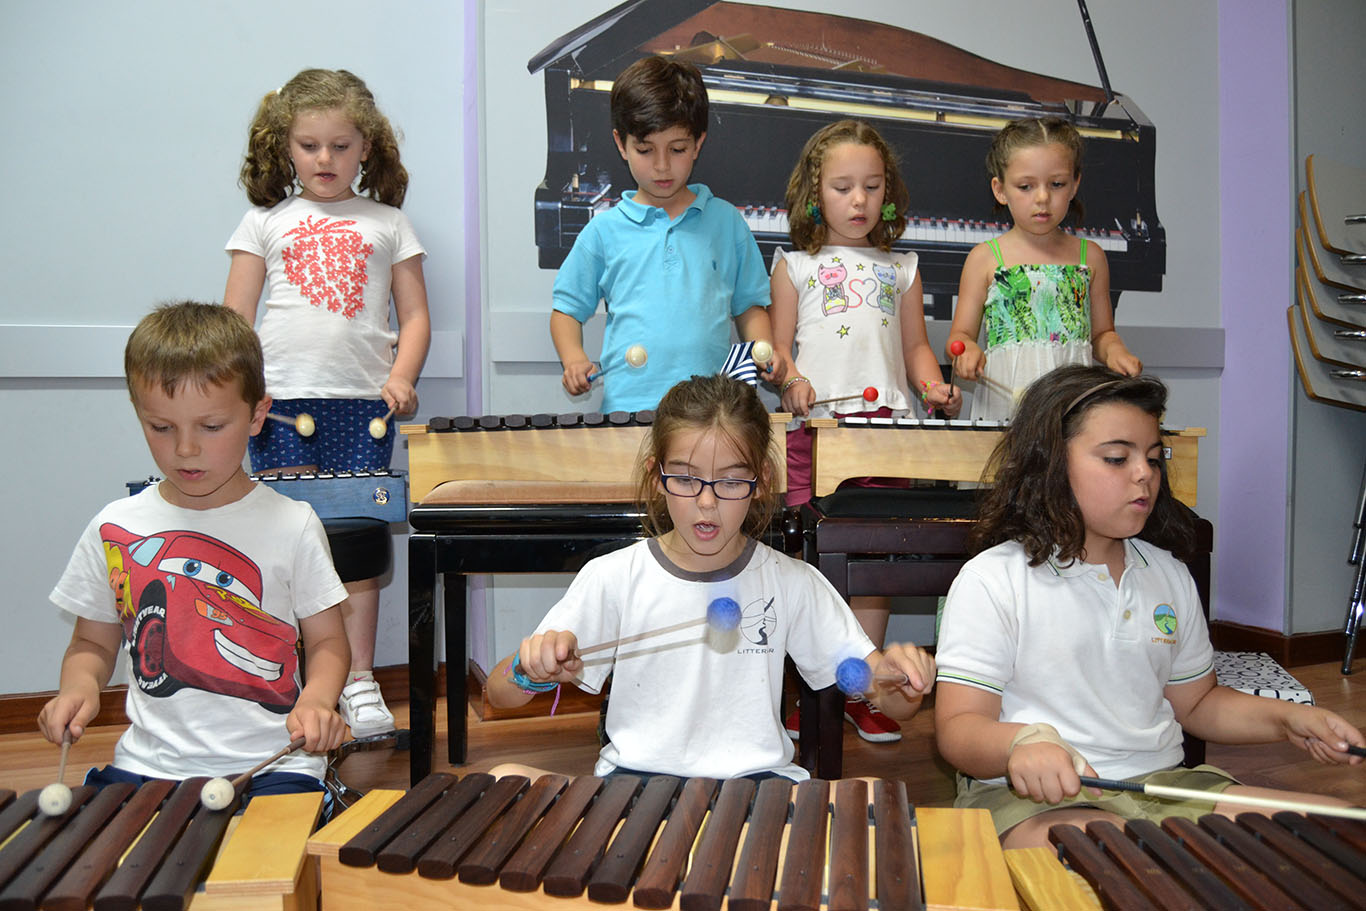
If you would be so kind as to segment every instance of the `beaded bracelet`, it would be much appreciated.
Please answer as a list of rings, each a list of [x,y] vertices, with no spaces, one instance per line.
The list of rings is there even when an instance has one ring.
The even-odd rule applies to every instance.
[[[791,386],[797,383],[805,383],[810,386],[809,380],[803,376],[798,375],[790,378],[784,383],[781,389],[781,394],[785,394]]]
[[[527,694],[535,694],[552,691],[561,685],[556,681],[541,682],[532,681],[520,667],[520,655],[514,655],[509,670],[513,684]]]
[[[920,395],[923,403],[928,404],[928,396],[930,391],[941,384],[937,382],[929,382],[921,381],[922,391]]]

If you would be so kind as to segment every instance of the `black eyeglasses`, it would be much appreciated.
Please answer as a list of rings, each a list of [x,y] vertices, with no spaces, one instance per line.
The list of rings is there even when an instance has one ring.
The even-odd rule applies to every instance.
[[[699,496],[704,488],[709,487],[718,499],[731,500],[745,500],[754,494],[758,479],[742,479],[724,478],[713,480],[706,480],[689,475],[679,474],[666,474],[660,469],[660,477],[666,492],[676,496],[694,498]]]

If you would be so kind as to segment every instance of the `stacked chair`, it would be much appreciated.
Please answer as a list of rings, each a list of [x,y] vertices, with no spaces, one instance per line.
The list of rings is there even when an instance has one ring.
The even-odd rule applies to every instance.
[[[1366,170],[1310,156],[1306,160],[1307,188],[1298,199],[1296,301],[1286,312],[1298,375],[1310,400],[1366,412]],[[1363,558],[1366,518],[1366,473],[1354,516],[1355,531],[1348,562],[1357,567],[1345,623],[1346,644],[1341,673],[1349,674],[1364,609],[1363,590],[1366,583],[1366,562]]]

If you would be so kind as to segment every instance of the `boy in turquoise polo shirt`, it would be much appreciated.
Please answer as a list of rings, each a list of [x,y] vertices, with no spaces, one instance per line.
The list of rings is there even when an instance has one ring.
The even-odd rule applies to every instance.
[[[768,280],[754,236],[735,207],[713,196],[705,185],[686,183],[706,137],[708,98],[700,73],[693,65],[654,55],[635,62],[615,81],[610,100],[614,140],[638,187],[623,194],[619,204],[588,222],[559,271],[554,284],[551,336],[564,369],[562,383],[571,396],[590,391],[589,376],[597,369],[583,347],[582,324],[595,313],[599,299],[606,303],[607,319],[600,365],[612,370],[604,376],[603,412],[653,409],[670,386],[693,375],[720,371],[729,349],[732,318],[741,340],[772,340]],[[640,368],[623,365],[628,347],[644,346],[649,358]],[[780,383],[788,365],[775,361],[764,378]]]

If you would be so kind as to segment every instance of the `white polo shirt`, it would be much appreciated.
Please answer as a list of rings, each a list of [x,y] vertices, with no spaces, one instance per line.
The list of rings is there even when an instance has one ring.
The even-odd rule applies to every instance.
[[[1125,571],[1117,588],[1106,566],[1075,561],[1065,566],[1052,558],[1033,568],[1019,542],[1002,543],[969,560],[953,584],[946,602],[937,648],[938,681],[972,686],[1002,695],[1001,722],[1028,724],[1046,721],[1083,754],[1101,777],[1126,778],[1177,765],[1182,759],[1182,730],[1162,692],[1167,685],[1192,682],[1212,670],[1213,653],[1195,584],[1187,568],[1170,553],[1144,541],[1126,540]]]

